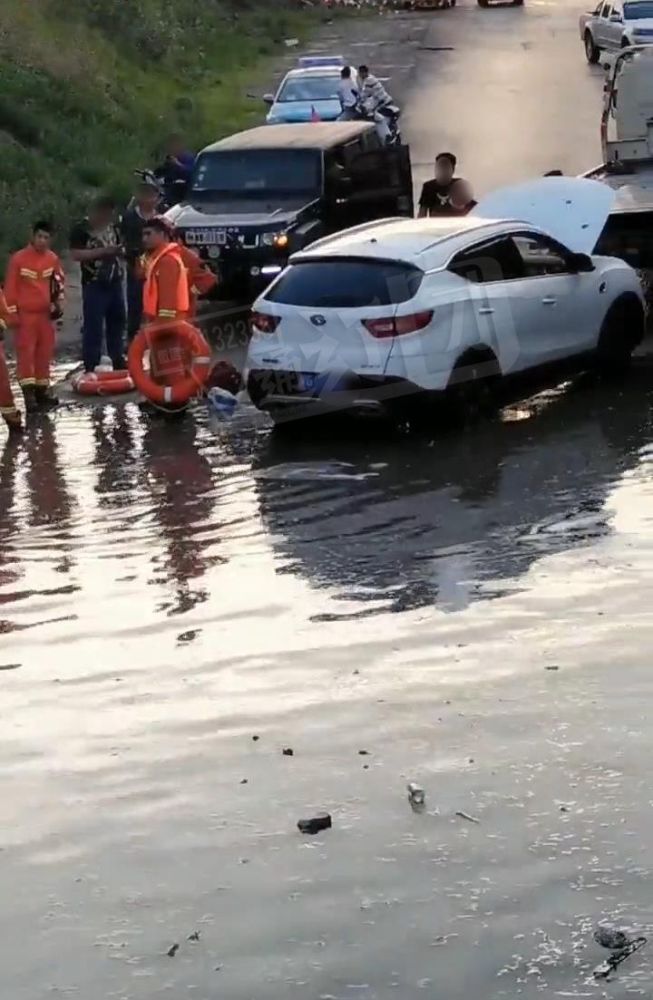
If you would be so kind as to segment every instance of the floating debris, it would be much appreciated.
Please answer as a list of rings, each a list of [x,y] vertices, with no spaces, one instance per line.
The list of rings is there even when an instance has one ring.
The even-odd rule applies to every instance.
[[[407,783],[408,800],[414,812],[419,813],[424,811],[426,803],[425,804],[426,795],[425,791],[419,784],[412,782]]]
[[[200,932],[196,930],[196,931],[192,932],[188,937],[187,940],[193,942],[199,942],[200,938]]]
[[[175,943],[167,950],[167,956],[171,958],[175,957],[180,947],[179,943]]]
[[[307,819],[300,819],[297,824],[299,831],[304,834],[314,835],[332,827],[332,819],[329,813],[319,813],[314,817]]]
[[[632,941],[632,937],[623,930],[609,924],[600,924],[595,931],[593,936],[596,943],[604,948],[615,951],[622,950],[628,946]]]
[[[595,968],[593,974],[595,979],[606,979],[628,958],[636,952],[648,942],[645,936],[640,937],[630,940],[624,948],[620,950],[613,951],[608,959]]]
[[[475,824],[480,824],[480,820],[463,811],[458,811],[454,814],[458,817],[468,822]]]
[[[294,756],[294,752],[293,748],[289,747],[282,749],[282,755],[287,757],[291,757]]]

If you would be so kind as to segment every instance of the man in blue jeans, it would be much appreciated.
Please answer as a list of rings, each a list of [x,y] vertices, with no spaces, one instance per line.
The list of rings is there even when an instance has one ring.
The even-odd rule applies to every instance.
[[[93,372],[100,362],[104,344],[115,369],[125,369],[124,342],[126,315],[123,287],[122,247],[118,228],[115,221],[115,204],[112,198],[101,197],[92,204],[88,217],[73,227],[70,235],[71,257],[80,264],[82,283],[83,311],[82,352],[85,372]]]

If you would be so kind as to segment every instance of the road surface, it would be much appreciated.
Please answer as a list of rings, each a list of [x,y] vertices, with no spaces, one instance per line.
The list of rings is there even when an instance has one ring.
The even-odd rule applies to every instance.
[[[244,405],[230,426],[213,427],[202,414],[175,427],[145,421],[133,405],[95,411],[74,407],[34,421],[23,445],[0,444],[0,668],[2,709],[0,831],[0,967],[7,1000],[398,1000],[477,1000],[650,996],[653,957],[646,948],[623,965],[611,983],[595,982],[591,970],[607,955],[592,939],[602,918],[650,935],[652,698],[650,582],[653,563],[652,435],[650,373],[642,370],[623,387],[566,386],[504,412],[501,420],[463,436],[414,438],[361,435],[342,442],[315,438],[291,449],[273,438],[265,419]],[[462,171],[480,188],[556,166],[573,171],[593,163],[600,78],[585,66],[571,7],[529,4],[523,11],[462,8],[401,22],[424,43],[453,46],[453,53],[421,52],[406,124],[421,164],[445,146],[460,154]],[[397,23],[379,18],[370,31],[379,66],[405,59]],[[326,808],[334,827],[314,837],[300,836],[295,823]],[[405,789],[411,780],[425,787],[426,809],[413,813]]]

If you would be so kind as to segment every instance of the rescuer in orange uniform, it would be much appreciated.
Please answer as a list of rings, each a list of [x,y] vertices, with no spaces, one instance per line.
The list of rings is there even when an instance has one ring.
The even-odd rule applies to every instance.
[[[50,409],[59,404],[50,391],[50,368],[54,352],[55,336],[54,320],[61,315],[64,281],[63,268],[57,255],[51,250],[52,228],[48,222],[40,221],[33,226],[30,243],[11,257],[8,265],[4,289],[10,326],[15,329],[15,340],[18,380],[24,395],[27,412]]]
[[[3,341],[8,315],[6,302],[2,291],[0,288],[0,414],[4,420],[10,432],[20,432],[22,428],[22,422],[20,412],[16,406],[9,378],[9,373],[4,351]]]
[[[154,324],[172,326],[176,321],[187,320],[191,305],[188,275],[182,259],[179,246],[173,242],[173,230],[166,220],[158,217],[147,222],[143,229],[143,243],[145,251],[144,266],[143,311],[143,328],[147,329],[148,325]]]

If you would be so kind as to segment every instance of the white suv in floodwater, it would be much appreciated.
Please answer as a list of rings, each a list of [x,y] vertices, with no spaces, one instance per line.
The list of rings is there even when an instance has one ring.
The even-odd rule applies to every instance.
[[[602,51],[617,51],[621,48],[636,44],[646,44],[653,43],[653,0],[607,0],[598,4],[594,11],[581,15],[579,25],[587,59],[592,64],[597,63]]]
[[[550,177],[494,193],[478,206],[474,215],[459,218],[393,219],[367,224],[321,240],[291,258],[289,266],[253,305],[248,386],[253,403],[279,421],[304,414],[369,410],[403,414],[429,398],[450,399],[465,412],[478,410],[512,380],[536,375],[552,381],[563,371],[577,371],[594,365],[611,371],[628,366],[632,351],[643,337],[645,312],[638,274],[620,259],[591,255],[615,199],[609,186],[585,179]]]

